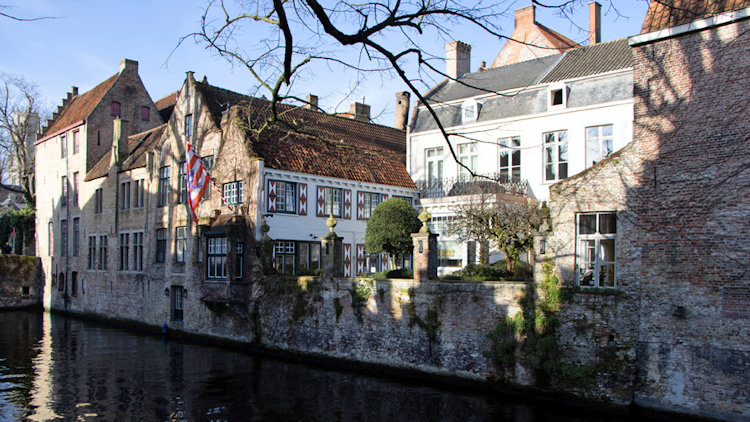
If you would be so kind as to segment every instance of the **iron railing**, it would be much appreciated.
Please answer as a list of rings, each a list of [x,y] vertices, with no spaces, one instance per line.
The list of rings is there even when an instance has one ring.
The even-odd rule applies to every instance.
[[[436,179],[425,179],[414,181],[419,191],[420,198],[434,198],[485,193],[501,193],[521,195],[527,195],[528,191],[528,183],[526,180],[518,179],[495,173],[491,175],[480,175],[472,177],[463,177]]]

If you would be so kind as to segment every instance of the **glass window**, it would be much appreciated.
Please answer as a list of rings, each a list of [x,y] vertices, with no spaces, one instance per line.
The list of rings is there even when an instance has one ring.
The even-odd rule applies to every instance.
[[[66,206],[68,201],[68,184],[67,177],[62,175],[61,180],[61,198],[60,202],[61,206]]]
[[[223,186],[223,192],[224,198],[229,205],[233,205],[237,204],[242,203],[243,197],[243,181],[235,181],[233,182],[225,183]]]
[[[586,128],[586,168],[590,167],[613,153],[613,124],[597,126]]]
[[[121,203],[121,209],[126,210],[130,208],[130,181],[121,183],[121,193],[120,197]]]
[[[96,267],[96,236],[88,236],[88,264],[87,268],[90,270],[94,270]]]
[[[615,252],[616,230],[616,215],[613,211],[605,213],[590,213],[578,215],[577,232],[577,241],[578,247],[576,264],[578,283],[583,287],[615,288]]]
[[[425,150],[427,177],[427,184],[429,188],[437,188],[442,185],[443,175],[443,146],[438,148],[431,148]]]
[[[134,180],[134,187],[133,196],[134,194],[133,203],[133,208],[139,208],[144,206],[144,201],[145,179]]]
[[[98,270],[107,270],[107,235],[99,235],[99,259]]]
[[[79,185],[79,172],[74,172],[73,175],[73,205],[78,206],[79,202],[78,203]]]
[[[295,242],[291,241],[280,241],[275,243],[274,252],[274,263],[276,271],[281,274],[290,275],[295,275]]]
[[[499,169],[501,181],[515,181],[517,182],[521,180],[521,151],[520,147],[521,143],[520,137],[510,137],[508,138],[503,138],[498,141],[500,146]]]
[[[550,132],[544,134],[544,152],[543,156],[544,162],[545,181],[554,181],[561,180],[568,177],[568,152],[567,131],[564,130],[560,131]]]
[[[176,227],[175,236],[175,262],[181,263],[185,262],[185,255],[187,240],[187,226],[180,226]]]
[[[79,131],[80,130],[76,130],[72,132],[73,144],[73,154],[77,154],[80,150]]]
[[[459,180],[465,181],[471,179],[471,174],[469,171],[476,174],[478,165],[477,143],[473,142],[474,143],[459,144],[457,149],[459,162],[465,166],[458,165],[458,170]],[[464,168],[464,166],[468,167],[469,169]]]
[[[61,158],[65,158],[67,155],[67,142],[66,137],[64,134],[60,136],[61,148]]]
[[[77,217],[73,219],[73,256],[78,256],[79,254],[79,247],[80,225],[80,218]]]
[[[160,263],[165,262],[166,255],[167,229],[161,228],[156,230],[156,251],[155,262]]]
[[[244,261],[244,242],[236,242],[235,247],[235,279],[243,279]]]
[[[296,183],[279,181],[275,181],[276,187],[276,196],[274,202],[275,212],[281,212],[294,213],[296,210]]]
[[[332,215],[335,217],[340,217],[342,208],[341,204],[342,198],[342,189],[326,187],[322,189],[324,194],[323,197],[324,201],[323,206],[323,212],[324,216]]]
[[[167,205],[168,201],[169,193],[169,182],[171,171],[169,166],[159,168],[159,178],[157,205],[159,206],[163,206]]]
[[[185,135],[189,140],[192,136],[193,132],[193,118],[192,114],[189,114],[185,116],[185,124],[184,131]]]
[[[130,237],[129,233],[121,233],[119,236],[120,256],[119,269],[121,271],[127,271],[129,268],[129,249]]]
[[[219,236],[215,237],[209,237],[207,240],[207,261],[206,259],[207,275],[207,279],[217,279],[222,280],[226,278],[226,266],[227,244],[227,240],[226,236]]]
[[[143,271],[143,232],[138,232],[133,234],[133,271]]]
[[[103,192],[102,188],[99,188],[95,190],[95,206],[94,213],[97,214],[101,214],[103,209]]]
[[[209,155],[201,158],[203,162],[205,169],[210,171],[212,168],[214,163],[214,159],[213,155]],[[213,183],[209,183],[205,190],[201,201],[205,201],[210,199],[212,190],[214,190]]]
[[[184,288],[180,286],[172,286],[171,289],[170,299],[171,305],[171,321],[183,321],[183,306]]]
[[[186,171],[186,162],[179,162],[178,179],[178,190],[177,203],[182,204],[187,202]]]
[[[363,211],[363,218],[368,219],[372,214],[373,210],[380,204],[382,196],[378,193],[374,193],[366,192],[363,195],[364,206]]]
[[[61,220],[61,256],[67,256],[68,250],[68,225],[67,220]]]

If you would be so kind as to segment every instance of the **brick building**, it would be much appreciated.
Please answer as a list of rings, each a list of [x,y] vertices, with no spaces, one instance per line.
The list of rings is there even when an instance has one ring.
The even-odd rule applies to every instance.
[[[621,385],[620,398],[646,407],[744,421],[750,414],[748,390],[750,383],[750,286],[747,275],[750,252],[748,221],[750,202],[750,123],[746,95],[750,86],[750,2],[676,1],[667,3],[652,1],[641,34],[628,40],[634,51],[634,142],[593,167],[551,187],[551,233],[547,239],[545,256],[553,260],[564,285],[573,289],[572,299],[561,308],[561,335],[569,361],[611,367],[610,374],[599,379],[599,385]],[[596,396],[597,386],[589,391]]]
[[[363,245],[367,219],[376,205],[386,198],[399,197],[413,203],[417,191],[405,168],[405,131],[351,119],[282,105],[278,123],[268,124],[269,102],[215,87],[189,73],[180,90],[154,103],[144,97],[115,97],[103,92],[118,91],[120,78],[114,77],[81,96],[72,95],[59,117],[85,125],[54,131],[37,143],[37,180],[47,184],[62,179],[64,188],[39,189],[38,242],[48,285],[45,306],[161,325],[169,321],[188,331],[200,331],[210,325],[213,311],[250,300],[249,282],[260,279],[265,247],[269,247],[270,263],[281,274],[316,273],[322,268],[321,238],[327,233],[326,220],[331,214],[339,221],[335,231],[342,239],[335,271],[346,277],[386,267],[386,257],[365,254]],[[197,208],[198,224],[194,224],[188,212],[185,179],[186,138],[214,177],[227,203],[223,203],[216,191],[210,188]],[[86,142],[61,145],[63,139],[83,140],[87,134],[100,133]],[[117,115],[113,110],[115,100],[128,114]],[[122,73],[128,73],[135,62],[125,61]],[[80,103],[87,104],[93,111],[75,111]],[[241,327],[221,327],[229,333],[242,331]],[[274,240],[269,246],[258,242],[267,236]],[[144,125],[147,106],[152,125]],[[83,135],[70,135],[79,129]]]

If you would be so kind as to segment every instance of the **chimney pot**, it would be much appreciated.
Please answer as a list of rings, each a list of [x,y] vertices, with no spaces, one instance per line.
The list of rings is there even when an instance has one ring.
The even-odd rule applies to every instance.
[[[365,122],[370,122],[370,106],[366,104],[356,102],[351,104],[350,108],[350,112],[351,118],[357,120]]]
[[[593,1],[589,3],[589,45],[593,45],[601,42],[601,6],[597,1]]]
[[[72,95],[78,95],[78,87],[74,86],[70,87],[72,88]]]
[[[396,93],[396,105],[394,126],[396,129],[404,131],[408,123],[408,116],[410,104],[409,102],[410,98],[410,93],[405,91]]]
[[[446,44],[446,73],[449,78],[456,79],[462,75],[470,72],[470,67],[471,45],[458,41],[454,41]]]
[[[307,104],[304,105],[303,108],[308,109],[314,110],[318,110],[318,96],[312,94],[308,94],[306,97]]]

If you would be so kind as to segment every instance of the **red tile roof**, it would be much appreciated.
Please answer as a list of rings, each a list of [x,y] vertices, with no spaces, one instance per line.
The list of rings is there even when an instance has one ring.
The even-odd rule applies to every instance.
[[[155,105],[161,116],[164,122],[168,122],[170,118],[176,104],[177,96],[177,90],[160,99],[155,102]]]
[[[66,106],[61,113],[43,133],[44,136],[53,134],[77,122],[86,119],[103,97],[113,85],[119,75],[119,73],[112,76],[92,89],[81,95],[75,96]]]
[[[652,0],[643,23],[641,33],[646,33],[680,25],[696,20],[709,17],[724,12],[742,9],[750,6],[750,0]]]
[[[168,124],[163,124],[150,130],[128,136],[128,155],[120,167],[120,171],[125,171],[146,166],[146,152],[154,150],[157,147],[163,133]],[[90,181],[98,178],[107,176],[110,166],[111,149],[95,164],[85,177],[85,181]]]

